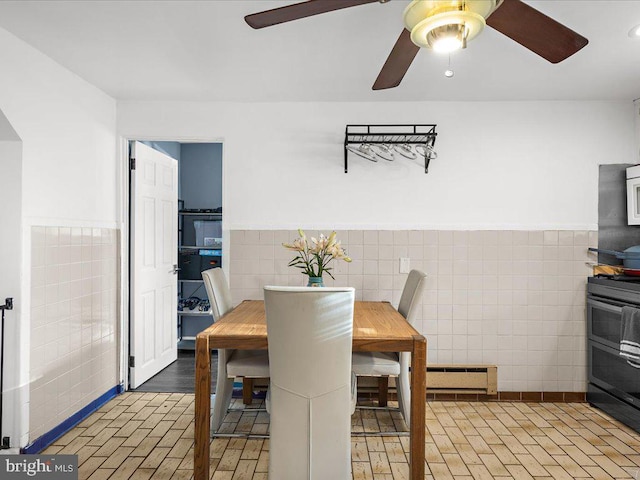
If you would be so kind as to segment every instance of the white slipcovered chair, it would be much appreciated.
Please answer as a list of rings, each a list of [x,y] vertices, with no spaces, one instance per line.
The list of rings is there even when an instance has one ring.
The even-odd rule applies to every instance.
[[[350,417],[355,408],[355,377],[351,372],[354,296],[354,288],[275,287],[268,286],[264,288],[271,374],[267,407],[270,417],[269,478],[275,480],[351,480],[351,464]]]
[[[353,357],[353,372],[358,376],[369,376],[380,377],[379,384],[379,401],[386,397],[386,387],[389,376],[397,376],[397,392],[399,408],[406,422],[409,423],[411,398],[409,373],[410,357],[410,352],[354,352]],[[399,303],[398,310],[412,326],[416,317],[425,283],[426,274],[417,270],[412,270],[407,277]],[[379,406],[386,406],[383,400]]]
[[[229,407],[233,391],[234,377],[249,378],[269,378],[269,362],[267,350],[246,350],[218,349],[218,362],[215,399],[213,405],[213,414],[211,422],[211,430],[214,434],[220,427]],[[231,295],[225,275],[221,268],[214,268],[201,272],[210,303],[212,314],[215,322],[232,309]]]

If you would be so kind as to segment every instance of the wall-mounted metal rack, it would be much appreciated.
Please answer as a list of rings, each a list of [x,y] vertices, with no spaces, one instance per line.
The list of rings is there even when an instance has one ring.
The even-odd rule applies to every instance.
[[[346,125],[344,147],[344,172],[348,173],[348,155],[349,151],[348,146],[356,144],[383,145],[423,145],[426,151],[433,151],[437,134],[436,131],[436,124],[396,125],[387,125],[376,124],[372,125]],[[424,158],[425,173],[428,173],[428,167],[431,159],[431,155],[425,153]]]

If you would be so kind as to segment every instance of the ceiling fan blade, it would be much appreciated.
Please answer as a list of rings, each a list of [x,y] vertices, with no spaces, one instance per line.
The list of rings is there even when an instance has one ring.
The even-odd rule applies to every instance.
[[[245,16],[246,23],[255,29],[262,28],[303,18],[312,16],[337,10],[379,1],[380,0],[309,0],[304,2],[294,4]]]
[[[487,19],[487,24],[528,49],[552,63],[559,63],[575,53],[587,45],[588,40],[579,34],[519,0],[505,0]]]
[[[420,48],[411,41],[411,35],[408,30],[404,29],[400,35],[381,70],[373,86],[373,90],[378,90],[392,88],[399,85],[418,52]]]

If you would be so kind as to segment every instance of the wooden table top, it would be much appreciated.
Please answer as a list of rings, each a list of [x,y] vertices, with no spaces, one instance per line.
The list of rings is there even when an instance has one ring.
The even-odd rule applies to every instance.
[[[413,351],[414,337],[422,337],[389,302],[371,302],[355,301],[354,313],[353,349],[359,351]],[[264,305],[264,300],[246,300],[205,330],[199,333],[198,337],[208,337],[210,348],[266,349],[268,345]]]

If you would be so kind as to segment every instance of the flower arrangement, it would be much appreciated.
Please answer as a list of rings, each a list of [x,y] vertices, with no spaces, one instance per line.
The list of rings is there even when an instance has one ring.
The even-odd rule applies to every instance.
[[[303,230],[299,228],[298,232],[300,237],[294,240],[292,244],[282,243],[285,248],[298,252],[298,254],[289,262],[288,266],[292,266],[301,269],[303,274],[313,277],[320,277],[326,272],[330,277],[335,279],[331,273],[332,268],[328,266],[332,260],[337,259],[343,260],[346,262],[352,262],[351,258],[347,256],[345,251],[341,246],[341,242],[336,240],[336,232],[334,231],[327,237],[322,233],[318,239],[312,237],[308,240]]]

